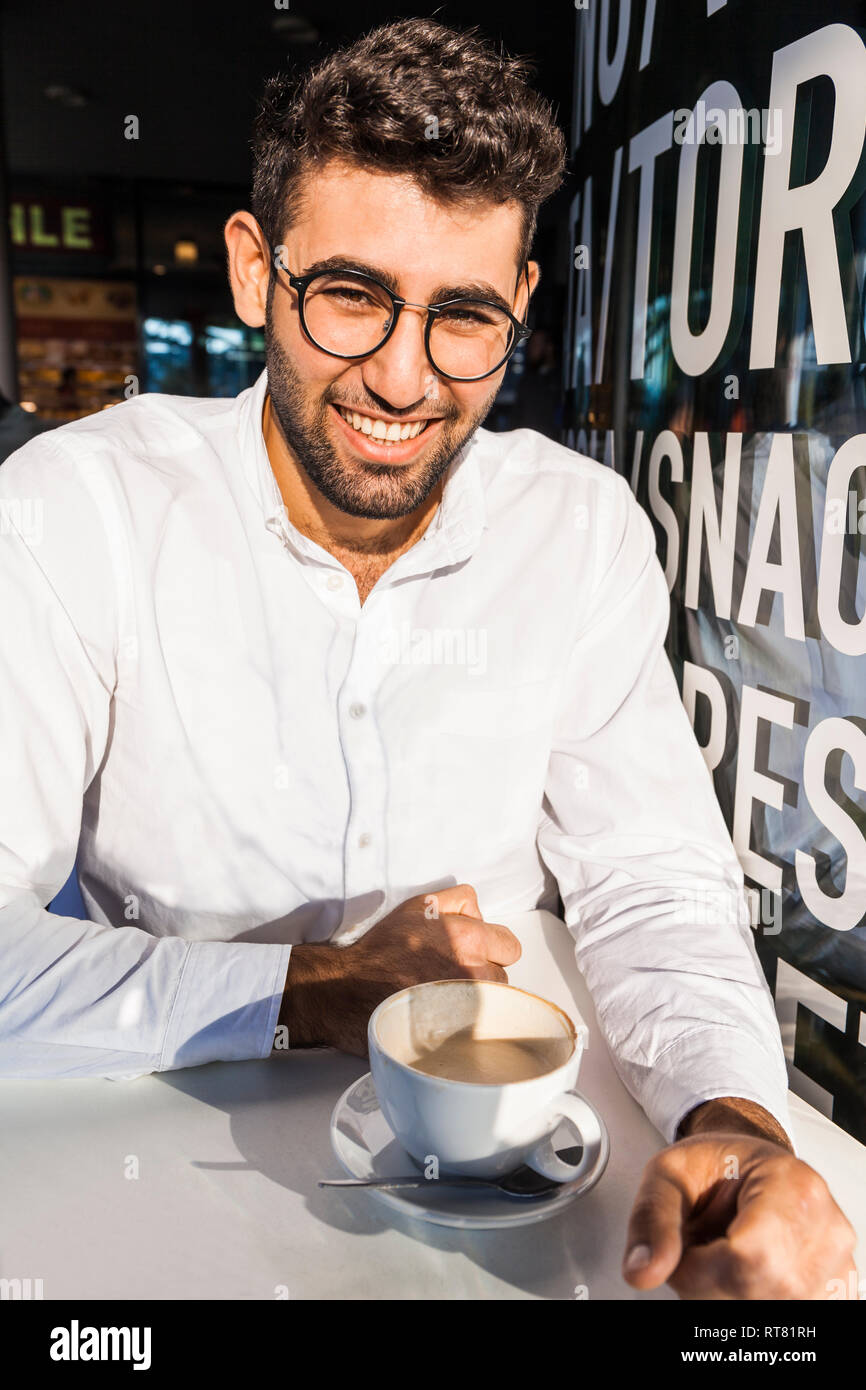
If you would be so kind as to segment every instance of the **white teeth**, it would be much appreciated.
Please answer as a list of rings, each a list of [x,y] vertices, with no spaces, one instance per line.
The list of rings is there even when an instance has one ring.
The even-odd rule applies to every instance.
[[[427,426],[428,420],[422,420],[400,425],[396,423],[388,423],[380,419],[373,419],[338,405],[341,415],[354,429],[385,443],[389,443],[416,438]]]

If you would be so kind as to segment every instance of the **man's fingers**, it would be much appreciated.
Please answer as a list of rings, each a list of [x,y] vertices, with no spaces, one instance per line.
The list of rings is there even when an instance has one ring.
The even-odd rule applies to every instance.
[[[522,949],[518,938],[504,925],[482,922],[467,928],[467,924],[458,927],[461,950],[476,959],[490,961],[503,966],[513,965],[521,957]]]
[[[502,925],[473,920],[454,914],[449,914],[443,921],[457,959],[470,963],[489,961],[502,966],[513,965],[520,957],[522,950],[519,940],[509,929]]]
[[[436,900],[438,915],[457,914],[480,920],[482,915],[478,903],[474,888],[468,884],[461,884],[451,887],[438,890],[434,894],[426,895]]]
[[[487,960],[503,966],[512,965],[518,961],[522,953],[522,947],[517,937],[506,927],[499,924],[483,923],[478,930],[482,932],[483,949]]]
[[[466,977],[476,979],[486,980],[504,983],[508,983],[506,971],[498,965],[491,963],[476,965],[464,966]]]
[[[680,1261],[683,1249],[683,1225],[691,1205],[689,1197],[673,1177],[652,1166],[641,1181],[630,1218],[623,1269],[624,1279],[638,1289],[655,1288],[668,1280]]]
[[[638,1194],[629,1230],[628,1248],[641,1247],[635,1266],[624,1263],[624,1278],[638,1289],[656,1287],[665,1277],[681,1298],[696,1300],[786,1300],[827,1298],[841,1285],[835,1271],[852,1265],[856,1233],[836,1204],[823,1178],[795,1157],[767,1142],[722,1135],[711,1141],[688,1138],[650,1162]],[[728,1163],[735,1156],[745,1164],[742,1176],[729,1176]]]
[[[757,1166],[739,1187],[736,1214],[728,1226],[725,1239],[694,1250],[695,1257],[683,1261],[674,1286],[680,1293],[680,1280],[685,1279],[689,1297],[710,1297],[701,1291],[709,1280],[719,1288],[719,1296],[737,1299],[810,1299],[827,1297],[829,1276],[842,1264],[852,1264],[857,1235],[833,1199],[825,1180],[816,1172],[790,1155]],[[714,1246],[720,1247],[713,1260],[708,1258]]]
[[[755,1292],[755,1273],[746,1261],[734,1250],[726,1236],[702,1245],[693,1246],[687,1249],[669,1283],[682,1300],[747,1300],[759,1297],[776,1297],[771,1292],[759,1293]]]
[[[785,1300],[826,1296],[822,1291],[827,1280],[811,1280],[808,1259],[798,1259],[790,1226],[779,1213],[767,1212],[761,1242],[741,1244],[728,1233],[723,1237],[702,1245],[691,1246],[685,1253],[670,1283],[681,1299],[693,1300]]]

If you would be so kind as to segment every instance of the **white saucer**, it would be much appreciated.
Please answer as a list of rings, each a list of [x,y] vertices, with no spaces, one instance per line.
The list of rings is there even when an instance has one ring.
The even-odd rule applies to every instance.
[[[378,1201],[413,1218],[445,1226],[469,1229],[488,1229],[537,1223],[550,1217],[591,1189],[603,1174],[609,1157],[609,1136],[601,1116],[581,1092],[577,1092],[594,1116],[598,1125],[594,1133],[580,1136],[584,1147],[591,1150],[591,1163],[583,1176],[532,1199],[516,1199],[493,1189],[476,1191],[452,1187],[432,1181],[417,1189],[393,1190],[367,1189]],[[414,1174],[420,1170],[394,1136],[380,1109],[370,1072],[347,1088],[332,1112],[330,1134],[335,1155],[349,1176],[361,1179]],[[573,1128],[565,1121],[560,1128],[564,1147],[574,1143]]]

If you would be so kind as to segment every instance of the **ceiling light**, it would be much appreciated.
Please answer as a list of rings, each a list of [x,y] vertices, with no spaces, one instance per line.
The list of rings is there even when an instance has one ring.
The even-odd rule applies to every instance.
[[[85,91],[60,83],[47,85],[43,90],[44,95],[48,100],[53,101],[67,108],[79,108],[88,104],[90,97]]]
[[[272,29],[283,38],[294,44],[313,44],[319,39],[319,32],[310,20],[301,15],[285,13],[275,16],[272,20]]]

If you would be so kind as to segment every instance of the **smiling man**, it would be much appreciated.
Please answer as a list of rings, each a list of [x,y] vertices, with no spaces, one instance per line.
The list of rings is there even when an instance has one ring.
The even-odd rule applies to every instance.
[[[267,372],[235,401],[143,396],[27,444],[0,470],[3,631],[0,666],[2,724],[0,1057],[4,1076],[126,1076],[226,1059],[265,1057],[277,1040],[363,1052],[369,1012],[388,994],[415,981],[466,976],[502,980],[521,949],[502,918],[561,901],[616,1069],[669,1143],[645,1171],[632,1215],[625,1275],[639,1289],[669,1281],[684,1297],[819,1297],[852,1267],[852,1230],[819,1176],[794,1156],[787,1132],[786,1072],[770,996],[758,964],[742,899],[742,876],[663,650],[669,605],[649,522],[620,477],[529,430],[498,436],[482,429],[524,325],[539,269],[529,256],[537,209],[562,179],[564,139],[520,66],[478,40],[423,19],[385,26],[324,61],[297,87],[271,82],[256,127],[253,213],[238,211],[225,230],[237,314],[266,330]],[[71,871],[76,852],[88,923],[44,910]],[[39,536],[19,534],[15,503],[41,500]]]

